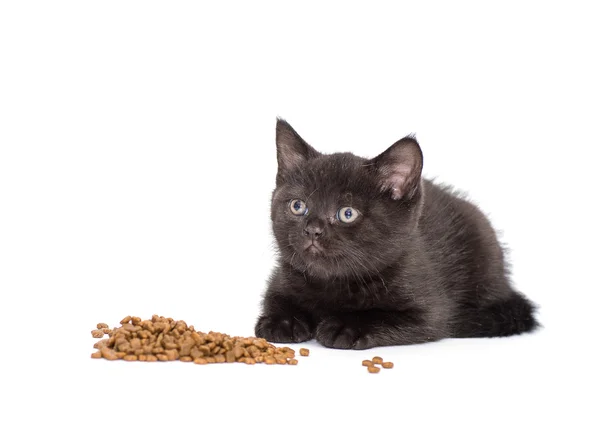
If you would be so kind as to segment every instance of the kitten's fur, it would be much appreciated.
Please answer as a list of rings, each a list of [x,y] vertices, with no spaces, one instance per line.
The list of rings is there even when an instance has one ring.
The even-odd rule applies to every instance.
[[[361,349],[379,346],[421,343],[451,337],[481,337],[506,336],[530,331],[536,328],[533,305],[510,286],[502,250],[490,223],[477,207],[463,199],[450,189],[421,178],[422,152],[415,138],[405,137],[374,159],[366,159],[347,153],[321,155],[304,141],[287,122],[278,119],[276,133],[278,168],[275,190],[272,197],[271,220],[280,255],[263,301],[263,311],[256,324],[255,334],[273,342],[302,342],[314,338],[326,347]],[[335,215],[340,207],[352,207],[361,214],[351,223],[344,223]],[[304,215],[293,215],[290,204],[297,199],[304,201],[309,211]]]

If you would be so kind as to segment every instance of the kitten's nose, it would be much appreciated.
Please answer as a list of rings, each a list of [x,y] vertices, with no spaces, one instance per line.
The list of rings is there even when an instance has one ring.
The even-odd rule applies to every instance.
[[[304,229],[304,235],[308,236],[312,236],[313,238],[317,238],[323,235],[324,225],[324,223],[320,220],[312,220],[308,221]]]

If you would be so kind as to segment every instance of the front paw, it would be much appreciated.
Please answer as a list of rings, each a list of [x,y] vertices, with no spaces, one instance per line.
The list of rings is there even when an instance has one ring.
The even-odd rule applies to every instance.
[[[297,343],[307,341],[311,339],[312,333],[310,323],[305,319],[299,316],[261,316],[258,320],[254,330],[257,337],[263,338],[270,342],[285,343]]]
[[[324,319],[317,327],[315,336],[318,342],[327,347],[342,349],[357,349],[361,348],[365,337],[362,334],[362,330],[358,322],[350,321],[337,317],[332,316]]]

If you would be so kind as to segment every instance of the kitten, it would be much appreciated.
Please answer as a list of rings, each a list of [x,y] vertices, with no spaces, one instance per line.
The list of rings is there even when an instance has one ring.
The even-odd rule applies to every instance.
[[[365,159],[349,153],[321,154],[304,141],[287,122],[278,119],[276,131],[278,169],[271,207],[273,230],[279,251],[278,265],[272,274],[254,333],[272,342],[295,343],[315,339],[326,347],[346,349],[364,349],[379,346],[415,344],[451,337],[482,337],[505,336],[531,331],[537,327],[532,303],[511,287],[501,247],[489,222],[480,210],[447,187],[442,187],[421,177],[423,159],[421,149],[415,138],[406,136],[374,159]]]

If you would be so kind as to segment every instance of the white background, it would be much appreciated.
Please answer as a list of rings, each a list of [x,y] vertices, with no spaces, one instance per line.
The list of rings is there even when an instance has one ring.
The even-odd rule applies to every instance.
[[[590,4],[575,2],[420,2],[418,6],[375,2],[159,2],[96,1],[50,2],[6,1],[0,5],[0,309],[2,320],[0,441],[38,441],[87,442],[184,440],[365,441],[368,436],[410,442],[599,441],[597,364],[598,266],[597,164],[599,111],[598,16]],[[465,189],[490,217],[510,250],[515,286],[538,304],[544,329],[535,334],[504,339],[450,340],[419,346],[358,351],[334,351],[310,342],[311,355],[294,367],[126,363],[92,360],[92,329],[98,321],[115,326],[123,316],[157,314],[182,319],[202,330],[250,336],[274,257],[268,210],[276,172],[274,133],[276,115],[286,118],[308,142],[323,152],[350,151],[363,156],[375,156],[404,135],[415,132],[425,153],[425,174]],[[376,354],[394,362],[396,367],[373,376],[359,362]]]

